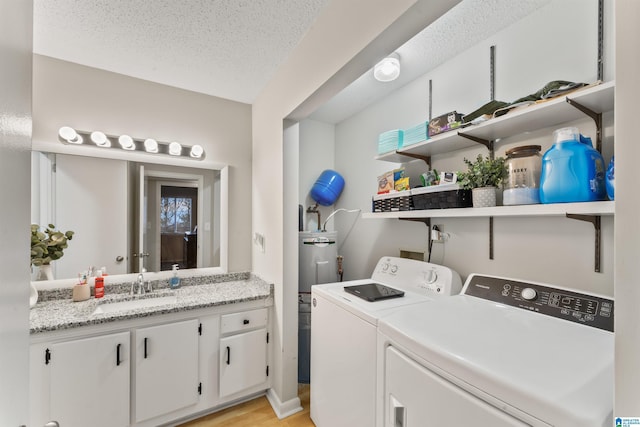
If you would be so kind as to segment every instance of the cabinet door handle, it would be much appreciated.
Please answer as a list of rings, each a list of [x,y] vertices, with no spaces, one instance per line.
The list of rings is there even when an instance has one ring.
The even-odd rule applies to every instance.
[[[250,322],[250,320],[246,319],[244,319],[243,322],[244,325],[248,325]]]
[[[118,343],[116,349],[116,366],[119,366],[121,363],[120,357],[120,353],[121,345],[123,344]]]
[[[226,364],[229,365],[230,365],[230,347],[228,346],[226,347],[227,353],[227,357]]]
[[[144,339],[144,359],[147,359],[148,357],[148,339],[146,336]]]
[[[390,397],[391,415],[392,418],[391,421],[393,427],[402,427],[406,426],[406,413],[405,406],[391,395]]]

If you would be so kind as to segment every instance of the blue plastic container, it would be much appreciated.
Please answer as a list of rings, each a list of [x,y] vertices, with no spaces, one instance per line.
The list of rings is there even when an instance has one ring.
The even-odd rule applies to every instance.
[[[584,202],[602,200],[606,199],[606,191],[604,178],[605,172],[604,161],[600,153],[588,143],[582,142],[577,128],[572,127],[557,129],[554,133],[554,144],[543,156],[540,183],[540,203]]]
[[[344,179],[338,172],[328,169],[322,172],[322,173],[313,186],[311,190],[311,197],[319,204],[325,206],[329,206],[335,203],[337,199],[340,195],[344,187],[345,183]]]
[[[606,178],[605,180],[607,195],[610,201],[615,199],[615,165],[614,156],[612,156],[606,174]]]

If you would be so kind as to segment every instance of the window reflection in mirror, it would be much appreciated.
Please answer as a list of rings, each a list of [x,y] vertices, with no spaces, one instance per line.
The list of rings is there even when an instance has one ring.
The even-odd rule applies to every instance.
[[[122,274],[140,271],[140,260],[147,271],[170,270],[173,264],[178,264],[180,269],[214,267],[221,266],[220,216],[221,194],[221,170],[216,170],[131,162],[113,159],[33,152],[32,159],[32,222],[45,226],[51,223],[61,230],[73,230],[75,234],[63,257],[53,263],[55,279],[71,279],[92,266],[98,269],[105,267],[108,274]]]

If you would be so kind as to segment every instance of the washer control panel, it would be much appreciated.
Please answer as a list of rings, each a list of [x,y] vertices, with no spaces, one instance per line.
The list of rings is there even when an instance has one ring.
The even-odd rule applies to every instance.
[[[468,277],[462,292],[464,294],[531,311],[613,332],[614,301],[610,299],[544,284],[534,283],[492,276],[477,275],[473,274]]]
[[[454,271],[444,266],[438,265],[416,260],[387,256],[380,259],[377,264],[372,275],[372,280],[403,290],[412,291],[424,295],[437,297],[454,295],[459,293],[462,287],[460,276]]]

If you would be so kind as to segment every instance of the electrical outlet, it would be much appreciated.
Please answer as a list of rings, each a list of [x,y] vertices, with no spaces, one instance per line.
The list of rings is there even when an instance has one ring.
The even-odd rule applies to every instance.
[[[444,226],[440,224],[439,224],[432,226],[431,233],[431,239],[433,243],[444,243],[445,239],[444,228]]]

